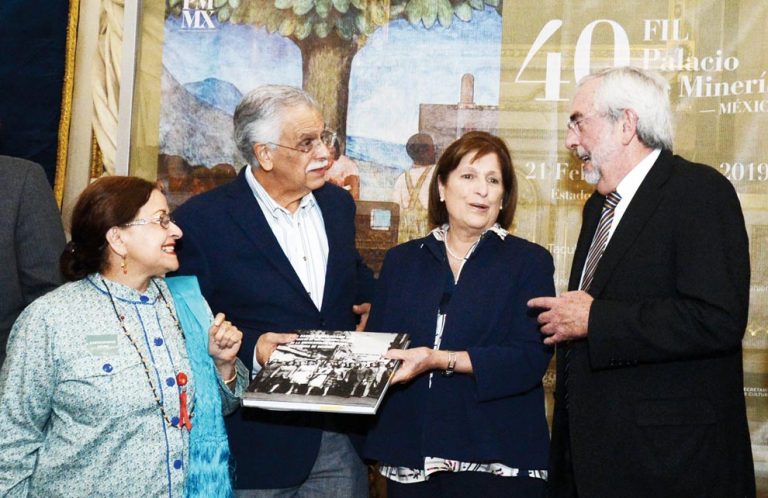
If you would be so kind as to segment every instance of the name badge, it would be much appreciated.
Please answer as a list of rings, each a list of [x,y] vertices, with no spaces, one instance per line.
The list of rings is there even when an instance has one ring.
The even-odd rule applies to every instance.
[[[85,337],[85,347],[87,352],[95,356],[106,356],[115,354],[118,350],[118,334],[104,334],[102,335],[89,335]]]

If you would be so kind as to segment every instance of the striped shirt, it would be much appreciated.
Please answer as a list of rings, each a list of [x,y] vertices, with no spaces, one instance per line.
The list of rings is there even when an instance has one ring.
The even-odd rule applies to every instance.
[[[310,192],[301,199],[298,209],[293,213],[278,204],[267,192],[254,176],[250,167],[244,175],[274,235],[315,306],[321,310],[329,249],[322,213],[314,195]]]

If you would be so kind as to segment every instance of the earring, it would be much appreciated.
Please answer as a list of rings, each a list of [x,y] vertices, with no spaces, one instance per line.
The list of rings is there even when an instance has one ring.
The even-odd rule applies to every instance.
[[[445,201],[444,197],[440,197],[440,202],[444,202]]]
[[[127,266],[126,255],[122,256],[123,259],[121,263],[121,269],[123,274],[126,275],[127,275]]]
[[[500,211],[503,210],[503,206],[500,205],[499,209]]]

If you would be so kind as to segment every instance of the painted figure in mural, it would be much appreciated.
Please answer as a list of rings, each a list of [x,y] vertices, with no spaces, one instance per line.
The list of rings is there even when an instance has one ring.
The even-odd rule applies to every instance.
[[[234,113],[235,142],[248,163],[233,182],[192,198],[174,213],[186,235],[179,247],[181,273],[198,275],[203,292],[213,306],[222,308],[245,334],[241,357],[247,366],[260,369],[279,342],[288,342],[296,336],[286,333],[299,329],[354,330],[361,312],[364,325],[373,284],[372,275],[355,248],[354,220],[355,204],[349,193],[323,179],[336,134],[326,129],[316,102],[304,91],[288,86],[269,85],[256,88],[244,97]],[[236,461],[236,485],[238,496],[282,496],[294,493],[333,497],[367,496],[367,471],[351,442],[355,421],[322,414],[275,413],[257,409],[242,409],[227,420],[233,454]]]
[[[209,190],[215,186],[213,175],[211,170],[206,165],[197,165],[192,167],[189,175],[190,177],[189,191],[193,196]]]
[[[388,497],[542,496],[547,475],[549,435],[546,421],[542,380],[553,351],[543,343],[536,319],[526,308],[527,299],[541,295],[554,295],[553,258],[544,248],[508,233],[517,204],[517,183],[509,152],[504,142],[489,133],[469,132],[449,146],[439,160],[429,190],[429,221],[435,228],[425,237],[398,246],[387,253],[376,290],[367,329],[375,331],[403,330],[412,335],[409,350],[390,350],[386,356],[404,361],[392,380],[394,384],[367,439],[365,455],[380,462],[380,471],[387,479]]]
[[[747,235],[739,201],[732,185],[718,171],[672,154],[672,118],[668,96],[669,84],[659,75],[632,67],[604,69],[581,80],[572,102],[566,144],[583,162],[587,181],[596,184],[596,191],[586,202],[567,293],[559,297],[533,299],[528,305],[546,310],[538,316],[548,344],[557,344],[557,377],[550,481],[551,497],[615,496],[618,489],[623,497],[755,496],[755,481],[743,390],[741,342],[747,322],[750,273]]]
[[[26,160],[0,155],[0,238],[0,314],[0,366],[4,361],[6,344],[12,325],[23,309],[35,299],[58,286],[61,282],[58,259],[66,242],[58,208],[41,166]]]
[[[359,200],[360,196],[360,180],[359,169],[354,160],[344,155],[344,146],[338,139],[333,145],[332,155],[329,158],[329,165],[324,176],[327,181],[343,188],[349,192],[355,200]]]
[[[400,175],[395,182],[393,192],[393,201],[399,204],[400,208],[398,236],[398,243],[406,242],[413,239],[422,237],[427,234],[429,226],[427,208],[430,184],[435,167],[436,152],[432,137],[425,133],[418,133],[411,136],[406,143],[406,152],[413,161],[412,167]]]
[[[158,172],[157,179],[163,186],[164,192],[169,203],[169,207],[173,210],[191,197],[233,180],[237,175],[235,168],[229,163],[219,163],[210,168],[204,165],[191,166],[182,156],[160,154],[158,160]]]
[[[82,193],[72,213],[72,240],[61,253],[61,269],[68,283],[38,299],[25,309],[13,327],[8,345],[8,357],[0,372],[0,496],[103,496],[117,494],[128,496],[225,496],[229,486],[228,451],[221,410],[234,410],[248,381],[248,370],[235,359],[243,335],[220,314],[215,319],[202,298],[194,304],[178,298],[162,276],[179,267],[174,247],[182,233],[168,215],[167,200],[154,184],[135,177],[105,177],[89,185]],[[184,305],[203,309],[201,323],[190,323]]]

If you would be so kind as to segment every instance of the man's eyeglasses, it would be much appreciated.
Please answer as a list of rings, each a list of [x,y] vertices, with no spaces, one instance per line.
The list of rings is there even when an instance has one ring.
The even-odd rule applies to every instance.
[[[572,131],[578,135],[582,134],[584,122],[595,116],[600,114],[596,112],[592,112],[582,116],[575,119],[570,119],[567,123],[567,128]]]
[[[168,229],[171,223],[176,223],[168,214],[163,214],[154,218],[146,219],[137,219],[122,225],[124,227],[137,226],[144,225],[152,223],[154,224],[158,224],[164,229]]]
[[[272,142],[266,142],[271,145],[296,151],[306,154],[316,150],[321,144],[332,150],[337,139],[337,132],[330,130],[323,130],[318,138],[314,139],[307,139],[295,147],[288,146]]]

